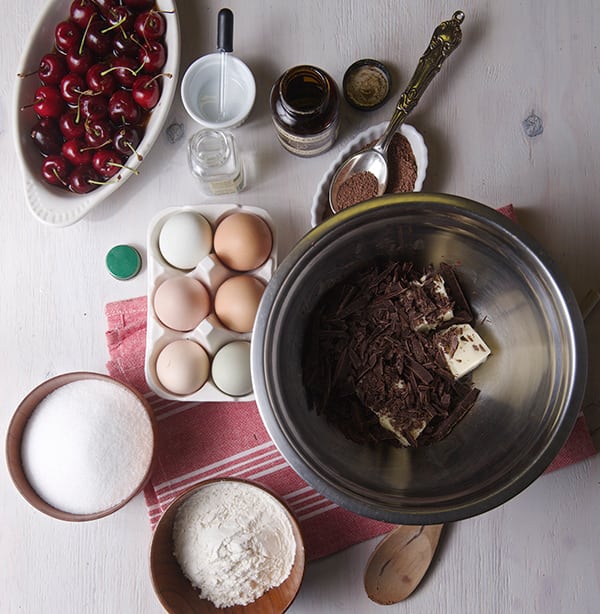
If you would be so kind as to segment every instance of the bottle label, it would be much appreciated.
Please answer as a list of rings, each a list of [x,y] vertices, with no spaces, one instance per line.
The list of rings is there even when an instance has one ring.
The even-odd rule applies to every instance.
[[[339,123],[336,121],[323,131],[312,135],[302,135],[294,134],[286,130],[274,120],[273,121],[277,135],[281,143],[285,149],[296,155],[307,157],[318,155],[330,149],[337,139]]]
[[[206,183],[207,188],[212,194],[216,195],[231,194],[229,193],[239,192],[243,189],[244,179],[244,175],[241,169],[239,173],[236,177],[222,180],[211,180]]]

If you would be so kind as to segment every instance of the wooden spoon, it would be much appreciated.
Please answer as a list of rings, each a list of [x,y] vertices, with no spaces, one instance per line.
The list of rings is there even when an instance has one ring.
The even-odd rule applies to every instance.
[[[373,601],[382,605],[390,605],[406,599],[417,587],[424,576],[432,560],[438,544],[443,525],[400,526],[388,534],[377,546],[367,562],[364,578],[364,584],[368,597]]]

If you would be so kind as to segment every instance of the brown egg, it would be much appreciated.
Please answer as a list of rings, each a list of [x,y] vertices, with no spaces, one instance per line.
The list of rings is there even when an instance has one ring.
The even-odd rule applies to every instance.
[[[273,245],[273,239],[271,231],[267,222],[257,215],[241,212],[237,212],[226,217],[218,224],[214,236],[214,251],[223,264],[234,271],[250,271],[259,267],[269,258]]]
[[[153,301],[154,310],[157,317],[165,326],[178,331],[189,331],[195,328],[208,314],[210,310],[210,296],[207,290],[201,282],[195,278],[184,276],[176,276],[168,279],[159,285],[155,293]]]
[[[246,333],[252,331],[256,314],[265,286],[259,279],[248,275],[238,275],[228,279],[218,287],[214,300],[214,309],[217,316],[224,326],[238,333]]]

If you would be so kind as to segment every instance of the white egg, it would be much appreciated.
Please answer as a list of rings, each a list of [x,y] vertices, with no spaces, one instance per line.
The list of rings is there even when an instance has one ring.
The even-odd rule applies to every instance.
[[[168,218],[161,228],[158,239],[159,249],[164,259],[172,266],[184,270],[193,269],[203,258],[209,254],[212,248],[213,235],[211,226],[205,217],[197,213],[189,211],[184,211]]]
[[[252,392],[252,387],[250,363],[250,343],[247,341],[234,341],[220,348],[213,358],[212,365],[212,378],[215,385],[224,393],[234,397],[239,397],[247,395]]]

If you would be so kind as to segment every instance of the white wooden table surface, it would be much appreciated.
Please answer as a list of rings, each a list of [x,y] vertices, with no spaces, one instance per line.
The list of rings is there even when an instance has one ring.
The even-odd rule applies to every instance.
[[[396,97],[407,82],[436,25],[459,8],[466,12],[463,41],[434,81],[410,120],[424,135],[430,151],[430,167],[424,189],[465,195],[493,206],[514,202],[521,222],[553,256],[567,276],[579,300],[600,282],[600,165],[598,158],[600,78],[600,14],[596,0],[464,1],[461,6],[443,0],[302,0],[229,1],[235,15],[234,51],[255,71],[258,99],[249,121],[235,132],[247,163],[249,188],[235,200],[269,209],[279,229],[281,258],[310,225],[310,201],[321,176],[341,146],[360,129],[389,118],[394,102],[369,115],[351,110],[344,103],[341,135],[333,151],[304,161],[284,152],[276,140],[268,110],[270,84],[287,68],[302,62],[326,69],[340,84],[345,67],[361,57],[376,57],[391,66]],[[185,136],[172,144],[164,133],[142,166],[142,172],[84,220],[66,229],[47,228],[28,213],[13,144],[12,97],[18,60],[42,0],[1,2],[2,28],[0,63],[0,234],[0,382],[0,430],[4,436],[11,414],[22,397],[45,378],[69,370],[106,370],[104,303],[145,294],[145,274],[125,283],[112,279],[104,267],[105,252],[116,243],[131,243],[143,251],[147,223],[156,212],[167,206],[206,202],[186,167],[185,142],[195,129],[176,97],[168,124],[179,124]],[[520,612],[592,614],[599,611],[600,543],[600,456],[541,478],[515,499],[483,516],[449,525],[438,556],[423,586],[405,603],[384,608],[371,603],[362,590],[362,570],[374,543],[366,543],[309,565],[301,591],[291,613],[433,612],[470,614]],[[0,462],[0,613],[160,613],[147,569],[150,531],[141,495],[113,516],[94,523],[66,524],[38,514],[21,499]],[[182,69],[199,55],[215,50],[216,12],[225,5],[207,0],[179,1],[183,40]],[[600,313],[589,320],[592,371],[586,405],[594,422],[594,409],[600,405],[598,348],[600,336]],[[526,118],[535,118],[541,134],[528,136]]]

